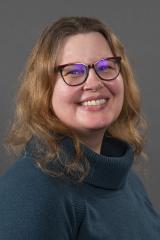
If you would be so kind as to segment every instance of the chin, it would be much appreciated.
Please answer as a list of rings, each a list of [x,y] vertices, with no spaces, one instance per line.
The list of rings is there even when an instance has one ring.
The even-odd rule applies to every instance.
[[[104,131],[105,132],[108,126],[109,125],[105,125],[107,124],[101,126],[99,125],[93,125],[89,124],[91,125],[85,127],[86,130],[91,131]]]
[[[112,123],[114,121],[107,121],[109,120],[101,122],[100,121],[95,123],[92,121],[88,124],[84,125],[89,129],[92,129],[99,130],[108,128]]]

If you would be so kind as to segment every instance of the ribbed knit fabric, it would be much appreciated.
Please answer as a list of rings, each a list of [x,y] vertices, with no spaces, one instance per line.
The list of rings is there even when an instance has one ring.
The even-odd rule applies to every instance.
[[[127,144],[118,140],[110,138],[105,138],[103,142],[100,155],[87,148],[86,146],[82,145],[85,157],[87,157],[90,163],[91,169],[89,174],[81,184],[74,184],[70,181],[66,179],[56,178],[51,177],[43,173],[36,165],[36,160],[32,153],[35,143],[29,143],[24,154],[20,158],[0,179],[0,240],[92,240],[160,240],[160,217],[155,211],[141,182],[137,175],[131,168],[133,161],[133,152],[131,147]],[[65,150],[66,157],[71,156],[74,150],[71,139],[67,138],[62,141],[61,146]]]

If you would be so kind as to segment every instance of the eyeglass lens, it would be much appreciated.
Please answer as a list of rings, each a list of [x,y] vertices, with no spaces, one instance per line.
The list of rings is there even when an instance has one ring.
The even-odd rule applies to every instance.
[[[72,64],[74,65],[69,65],[63,68],[63,77],[66,82],[70,85],[75,85],[79,84],[84,81],[85,78],[87,74],[87,67],[85,65],[81,64]]]
[[[119,70],[118,66],[115,60],[113,59],[103,59],[101,60],[95,64],[95,70],[99,77],[104,80],[110,80],[116,77],[117,74]]]

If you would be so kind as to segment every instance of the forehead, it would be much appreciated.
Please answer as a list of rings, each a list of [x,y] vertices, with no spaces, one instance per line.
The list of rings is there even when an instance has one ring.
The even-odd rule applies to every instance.
[[[107,41],[102,34],[101,34],[97,32],[92,32],[88,33],[83,33],[67,37],[64,39],[58,54],[57,59],[57,65],[69,63],[74,62],[82,62],[88,64],[95,62],[99,59],[108,57],[112,57],[113,55]]]

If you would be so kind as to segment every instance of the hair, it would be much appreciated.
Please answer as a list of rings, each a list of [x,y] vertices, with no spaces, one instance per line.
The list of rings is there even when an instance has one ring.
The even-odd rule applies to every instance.
[[[46,151],[41,151],[40,148],[34,149],[37,159],[38,166],[45,172],[53,176],[57,176],[68,175],[73,177],[76,171],[80,172],[77,180],[80,181],[88,174],[89,166],[87,159],[82,163],[80,160],[82,154],[80,146],[80,141],[76,135],[55,116],[51,102],[56,76],[54,72],[57,57],[60,49],[66,37],[75,35],[81,33],[85,34],[92,32],[97,32],[103,35],[107,42],[114,56],[121,56],[121,73],[124,83],[124,103],[120,114],[116,120],[109,126],[106,133],[113,137],[123,140],[130,144],[133,148],[136,157],[142,154],[145,141],[144,135],[146,126],[146,122],[141,112],[140,103],[140,94],[136,83],[128,60],[123,46],[120,41],[110,28],[95,18],[81,17],[66,17],[58,20],[45,28],[28,58],[25,69],[21,77],[21,83],[18,92],[16,102],[16,114],[6,141],[9,148],[16,153],[21,152],[32,137],[36,137],[45,147]],[[75,156],[67,162],[64,167],[65,171],[58,171],[50,170],[48,163],[58,162],[62,160],[58,157],[61,151],[58,142],[67,136],[70,136],[75,147]]]

